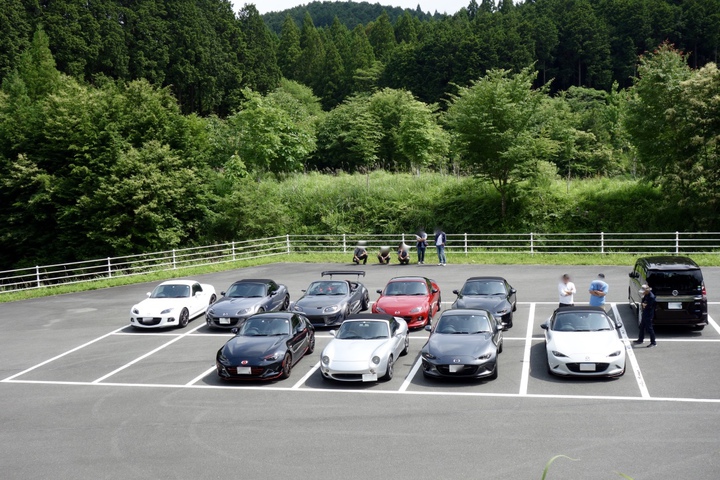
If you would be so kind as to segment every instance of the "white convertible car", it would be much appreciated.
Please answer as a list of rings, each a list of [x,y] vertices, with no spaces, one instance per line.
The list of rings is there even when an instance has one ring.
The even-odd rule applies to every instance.
[[[409,347],[409,340],[407,323],[403,319],[387,315],[360,314],[350,316],[345,320],[337,332],[331,331],[335,338],[326,346],[321,355],[321,372],[323,379],[343,381],[368,382],[393,379],[394,365],[399,356],[407,355]]]
[[[148,298],[135,305],[131,309],[130,325],[136,328],[154,328],[175,327],[184,328],[188,323],[190,319],[205,313],[208,307],[215,302],[217,298],[214,287],[208,284],[204,284],[191,280],[172,280],[161,283],[151,292],[147,293]]]
[[[602,376],[617,377],[625,374],[626,364],[626,347],[618,333],[621,323],[615,323],[601,307],[564,307],[556,310],[551,318],[541,326],[545,333],[547,361],[549,373],[560,376]]]

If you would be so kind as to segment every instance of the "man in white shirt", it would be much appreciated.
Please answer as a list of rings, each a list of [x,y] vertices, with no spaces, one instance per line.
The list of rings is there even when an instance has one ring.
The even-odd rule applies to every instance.
[[[564,274],[558,286],[559,296],[559,307],[566,307],[574,305],[574,295],[576,292],[576,288],[573,282],[572,283],[569,274]]]

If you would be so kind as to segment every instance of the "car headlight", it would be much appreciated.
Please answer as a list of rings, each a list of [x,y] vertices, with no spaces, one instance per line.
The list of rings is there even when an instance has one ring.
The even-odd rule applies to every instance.
[[[559,357],[566,357],[568,356],[558,351],[553,350],[552,353],[554,356]]]
[[[412,314],[421,312],[423,309],[422,305],[411,310],[410,311],[409,313]]]
[[[497,315],[504,315],[508,313],[509,311],[508,307],[497,311]]]
[[[243,308],[236,313],[237,316],[247,315],[253,312],[254,308]]]
[[[436,359],[437,357],[428,352],[422,352],[422,357],[427,359],[432,360]]]
[[[332,306],[328,306],[323,309],[323,313],[334,313],[340,310],[340,306],[338,305],[330,305]]]
[[[330,359],[328,356],[323,356],[321,360],[323,365],[329,365]]]
[[[303,312],[303,311],[302,307],[299,306],[295,304],[295,305],[292,306],[292,310],[295,311],[299,312]]]
[[[214,315],[214,309],[212,308],[210,308],[207,313],[211,315]]]
[[[138,308],[133,308],[132,311],[134,314],[139,315],[139,313],[140,313]]]
[[[163,310],[162,309],[161,314],[167,314],[173,311],[175,309],[173,308],[168,308]]]
[[[382,308],[378,306],[375,307],[375,308],[377,312],[382,313],[386,313],[386,311]]]
[[[371,360],[373,364],[378,365],[380,362],[380,357],[378,356],[373,356]]]
[[[229,361],[227,357],[225,357],[222,353],[218,355],[218,362],[224,365],[228,365],[229,363]]]
[[[276,352],[274,353],[266,356],[262,358],[263,360],[268,361],[276,361],[284,357],[284,354],[281,352]]]
[[[616,357],[620,355],[622,351],[618,350],[608,355],[608,357]]]
[[[483,355],[482,355],[476,358],[479,360],[486,360],[491,358],[492,354],[491,353],[487,353]]]

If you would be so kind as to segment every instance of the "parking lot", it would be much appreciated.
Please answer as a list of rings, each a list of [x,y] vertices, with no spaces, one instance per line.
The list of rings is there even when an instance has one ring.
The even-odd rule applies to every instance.
[[[189,478],[202,457],[214,458],[208,477],[218,476],[233,458],[246,467],[244,478],[257,478],[292,471],[292,460],[304,456],[291,451],[277,464],[268,450],[257,445],[265,436],[286,430],[291,438],[295,428],[311,432],[296,446],[309,449],[300,479],[315,471],[318,478],[335,478],[349,466],[344,476],[367,478],[390,471],[397,477],[478,478],[475,461],[487,466],[492,475],[479,478],[537,478],[548,458],[561,453],[580,460],[575,464],[558,461],[553,478],[610,478],[615,470],[639,478],[717,478],[720,394],[715,367],[720,361],[720,328],[714,320],[701,333],[678,328],[658,330],[658,349],[632,348],[630,341],[637,336],[637,316],[627,304],[627,267],[603,267],[611,287],[608,312],[621,319],[628,352],[627,373],[619,379],[560,379],[547,374],[543,333],[540,327],[556,307],[555,281],[566,270],[575,276],[579,302],[586,300],[585,287],[599,270],[595,267],[457,266],[366,266],[363,281],[372,293],[394,275],[411,273],[433,277],[441,285],[444,308],[448,308],[466,277],[485,273],[505,276],[519,291],[513,329],[506,332],[497,381],[430,381],[419,372],[419,352],[428,334],[422,330],[412,332],[410,353],[397,362],[393,381],[365,384],[324,382],[318,370],[321,350],[332,338],[327,330],[318,330],[316,352],[298,362],[288,380],[265,383],[222,382],[214,371],[214,354],[231,335],[209,329],[199,317],[183,330],[136,331],[127,326],[128,310],[153,285],[138,285],[0,305],[5,334],[0,339],[2,420],[16,436],[2,439],[13,444],[1,457],[16,479],[42,475],[52,464],[60,467],[57,478],[78,478],[101,472],[102,464],[119,470],[105,478]],[[200,277],[220,291],[238,278],[269,277],[287,285],[294,300],[321,270],[338,266],[293,264],[266,266]],[[31,434],[44,417],[40,432],[59,424],[80,436],[69,440],[79,448],[60,458],[66,444]],[[129,436],[139,443],[150,442],[145,453],[169,463],[166,471],[121,444]],[[491,449],[477,460],[466,459],[468,443],[485,439]],[[400,459],[377,457],[368,438],[376,438],[377,446],[402,448]],[[720,271],[704,269],[710,300],[720,288]],[[163,432],[173,447],[179,442],[195,448],[164,448],[155,431],[147,437],[141,433],[151,425]],[[435,455],[425,448],[437,448],[446,455],[438,462],[410,459],[417,445],[419,456]],[[720,318],[720,304],[710,304],[710,317]],[[507,458],[508,449],[525,451],[521,458]],[[641,455],[643,441],[655,445],[650,454]],[[219,449],[206,436],[211,431],[222,441]],[[36,446],[46,453],[38,462],[19,460],[38,456]],[[238,451],[228,456],[228,442],[237,444]],[[129,423],[138,429],[117,436]],[[396,444],[398,431],[409,444]],[[317,448],[328,441],[325,457]],[[286,449],[296,443],[277,439]],[[688,461],[702,455],[701,465]],[[116,463],[134,458],[132,466]],[[92,419],[103,418],[94,430]],[[356,465],[354,453],[364,458]],[[104,444],[106,451],[91,453]]]

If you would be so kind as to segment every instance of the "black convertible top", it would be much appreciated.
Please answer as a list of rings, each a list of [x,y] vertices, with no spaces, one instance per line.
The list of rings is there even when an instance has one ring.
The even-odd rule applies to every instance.
[[[244,279],[234,282],[235,284],[240,283],[277,283],[273,281],[275,280],[267,279]]]
[[[505,278],[497,276],[474,276],[476,277],[471,277],[466,280],[467,281],[489,280],[506,281]]]
[[[395,319],[392,315],[382,314],[367,314],[359,313],[361,314],[356,314],[348,316],[345,320],[379,320],[389,322]]]
[[[566,306],[560,307],[555,310],[555,313],[564,312],[601,312],[607,315],[607,311],[603,307],[587,306],[579,306]]]

